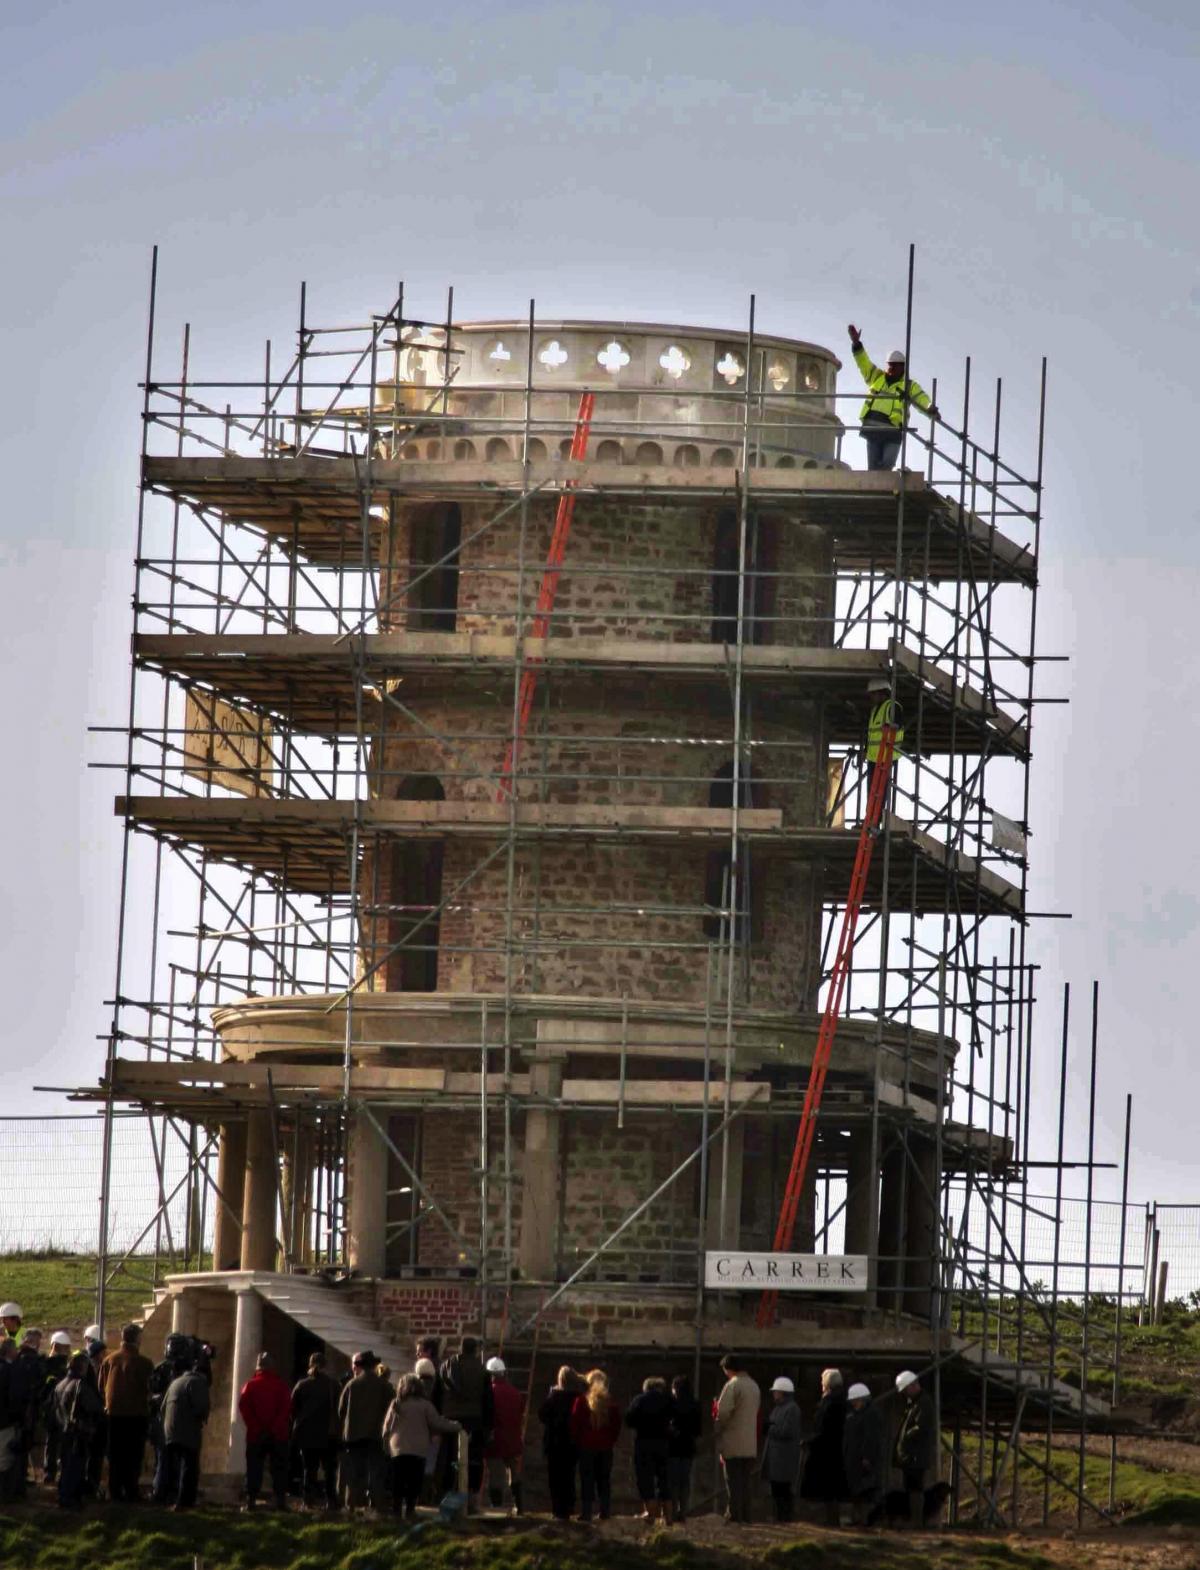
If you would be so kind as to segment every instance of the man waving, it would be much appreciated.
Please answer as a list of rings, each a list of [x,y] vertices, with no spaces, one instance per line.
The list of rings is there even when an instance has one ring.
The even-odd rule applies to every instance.
[[[861,433],[867,445],[868,470],[889,470],[893,468],[900,450],[907,406],[914,405],[935,420],[939,418],[938,411],[922,388],[906,376],[906,360],[903,350],[892,350],[883,371],[870,360],[862,342],[859,328],[852,324],[848,328],[854,358],[868,389],[868,395],[860,412]]]

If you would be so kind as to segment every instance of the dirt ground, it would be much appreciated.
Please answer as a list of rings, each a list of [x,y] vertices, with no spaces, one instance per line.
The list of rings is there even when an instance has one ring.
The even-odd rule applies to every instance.
[[[714,1560],[743,1551],[755,1556],[801,1543],[819,1544],[836,1554],[838,1544],[877,1542],[881,1560],[890,1552],[906,1551],[935,1570],[940,1561],[965,1566],[1001,1562],[988,1553],[1004,1545],[1016,1566],[1023,1556],[1038,1557],[1063,1570],[1193,1570],[1200,1570],[1200,1529],[1177,1527],[1139,1529],[1119,1526],[1096,1532],[1079,1532],[1069,1529],[995,1534],[954,1532],[946,1529],[928,1533],[891,1532],[867,1533],[836,1532],[816,1527],[759,1525],[735,1529],[714,1515],[696,1518],[669,1533],[714,1553]],[[606,1537],[644,1543],[647,1529],[637,1520],[621,1519],[605,1523],[597,1530]]]

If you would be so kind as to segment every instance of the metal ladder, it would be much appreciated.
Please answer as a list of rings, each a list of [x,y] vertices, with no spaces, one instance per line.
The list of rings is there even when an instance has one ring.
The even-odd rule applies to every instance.
[[[554,528],[540,587],[530,638],[543,641],[549,634],[553,608],[574,510],[576,480],[568,478],[559,499]],[[508,744],[496,797],[497,802],[503,802],[513,794],[512,779],[519,762],[520,747],[526,733],[538,681],[538,670],[544,659],[544,654],[530,656],[523,670],[519,690],[517,720],[514,734]],[[595,399],[595,393],[585,391],[581,397],[569,455],[570,460],[582,461],[586,456]]]
[[[874,846],[883,817],[894,760],[898,726],[884,723],[859,839],[830,984],[796,1136],[791,1165],[774,1238],[774,1252],[788,1252],[791,1247],[802,1193],[815,1139],[823,1089],[851,967],[857,923],[866,889]],[[778,1299],[778,1289],[766,1289],[760,1299],[756,1319],[759,1329],[773,1323]]]

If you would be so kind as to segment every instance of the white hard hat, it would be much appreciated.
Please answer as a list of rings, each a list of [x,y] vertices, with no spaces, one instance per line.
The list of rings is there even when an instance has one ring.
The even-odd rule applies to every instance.
[[[785,1376],[781,1376],[776,1378],[771,1388],[772,1392],[794,1394],[794,1386],[793,1381]]]
[[[895,1383],[896,1390],[901,1393],[914,1384],[918,1382],[918,1376],[910,1370],[905,1370],[896,1376]]]
[[[55,1331],[50,1338],[50,1345],[55,1346],[70,1347],[72,1343],[70,1335],[64,1331]]]
[[[850,1401],[870,1399],[870,1390],[864,1383],[856,1383],[850,1387],[846,1397]]]
[[[906,363],[906,355],[903,349],[894,349],[889,354],[887,364],[898,363]]]
[[[23,1315],[22,1310],[19,1304],[13,1301],[8,1301],[0,1305],[0,1318],[12,1318],[23,1319]]]
[[[90,1340],[99,1341],[103,1341],[103,1335],[102,1328],[97,1324],[91,1324],[85,1328],[83,1333],[85,1341]]]
[[[491,1357],[486,1364],[486,1371],[494,1375],[504,1375],[506,1372],[506,1366],[503,1360],[498,1357]]]
[[[414,1373],[419,1378],[431,1377],[436,1377],[436,1368],[433,1362],[425,1357],[417,1360],[414,1366]]]
[[[884,676],[877,676],[869,679],[867,685],[867,691],[890,691],[891,684],[888,678]]]

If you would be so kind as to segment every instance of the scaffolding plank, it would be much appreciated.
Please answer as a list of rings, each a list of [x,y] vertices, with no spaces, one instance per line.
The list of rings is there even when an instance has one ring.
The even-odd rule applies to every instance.
[[[309,893],[345,893],[349,887],[348,847],[356,820],[362,836],[378,834],[416,838],[463,838],[492,841],[509,833],[509,806],[490,802],[440,802],[161,797],[116,797],[115,810],[138,828],[194,846]],[[655,842],[700,848],[729,842],[734,818],[729,809],[694,807],[606,806],[521,803],[514,808],[515,832],[521,839],[538,840],[572,836],[617,848]],[[922,911],[943,909],[949,882],[960,883],[969,902],[978,901],[983,911],[1019,916],[1022,910],[1021,890],[968,853],[950,849],[900,817],[890,814],[887,823],[891,838],[888,887],[892,904]],[[822,873],[822,899],[837,903],[843,896],[857,841],[857,829],[784,825],[779,810],[742,808],[737,814],[738,834],[759,853],[775,858],[818,863]],[[876,907],[883,897],[882,857],[876,860],[867,889],[866,905]]]
[[[331,827],[342,832],[357,819],[368,830],[400,830],[413,835],[439,835],[479,831],[507,833],[512,812],[519,828],[558,830],[668,830],[682,834],[729,837],[734,813],[724,808],[532,803],[503,804],[490,801],[329,800],[195,797],[117,797],[114,811],[142,818],[151,813],[160,824],[215,823],[274,826],[295,825],[298,829]],[[737,817],[746,834],[782,828],[782,813],[779,809],[741,808]]]
[[[115,1097],[202,1105],[205,1099],[244,1101],[244,1091],[256,1092],[255,1104],[275,1098],[289,1104],[299,1091],[321,1100],[338,1101],[343,1091],[343,1073],[339,1066],[294,1064],[284,1061],[258,1062],[135,1062],[117,1059],[111,1080]],[[566,1079],[555,1101],[586,1106],[642,1106],[647,1107],[704,1105],[706,1088],[702,1080],[611,1079]],[[466,1097],[479,1095],[481,1087],[479,1074],[422,1068],[353,1066],[350,1078],[350,1094],[370,1097],[370,1093],[413,1092],[435,1101],[441,1096]],[[753,1100],[764,1105],[770,1101],[770,1089],[761,1082],[733,1079],[727,1090],[735,1105]],[[523,1098],[532,1095],[529,1073],[512,1075],[507,1082],[508,1093]],[[727,1092],[724,1080],[712,1079],[706,1089],[710,1105],[721,1105]],[[487,1075],[487,1095],[503,1095],[507,1084],[502,1074]],[[108,1089],[103,1083],[77,1092],[80,1098],[103,1099]]]
[[[750,470],[554,460],[530,463],[377,459],[371,465],[371,492],[363,490],[364,465],[351,457],[148,456],[144,461],[143,482],[167,495],[215,509],[230,521],[258,530],[314,562],[354,564],[365,526],[376,552],[385,532],[370,508],[386,509],[388,499],[500,499],[539,489],[534,506],[554,506],[564,482],[569,479],[581,497],[641,496],[660,504],[694,505],[698,500],[735,497],[746,485],[762,504],[832,530],[836,569],[887,572],[895,566],[897,505],[902,485],[906,515],[901,564],[908,575],[952,579],[961,577],[967,564],[978,578],[1034,584],[1037,560],[1029,549],[931,487],[921,473],[834,468]]]
[[[366,684],[368,730],[384,715],[378,692],[390,676],[416,678],[405,696],[434,699],[473,688],[507,712],[511,699],[494,691],[498,674],[510,674],[518,653],[516,638],[468,632],[370,633],[356,640],[356,654],[347,638],[312,634],[210,635],[194,634],[140,635],[134,654],[144,664],[208,685],[232,701],[260,706],[280,722],[321,734],[352,733],[357,723],[356,691],[360,658]],[[982,749],[1028,755],[1026,726],[987,701],[983,694],[903,645],[892,643],[887,651],[799,646],[744,646],[742,652],[743,678],[772,699],[826,700],[829,740],[847,746],[861,741],[870,680],[896,672],[898,697],[908,722],[910,744],[928,752],[978,753]],[[537,662],[556,683],[591,677],[640,683],[649,675],[691,683],[689,695],[695,701],[697,683],[710,685],[714,709],[727,709],[728,649],[712,642],[677,643],[661,640],[558,636],[551,639],[521,639],[521,660]]]

